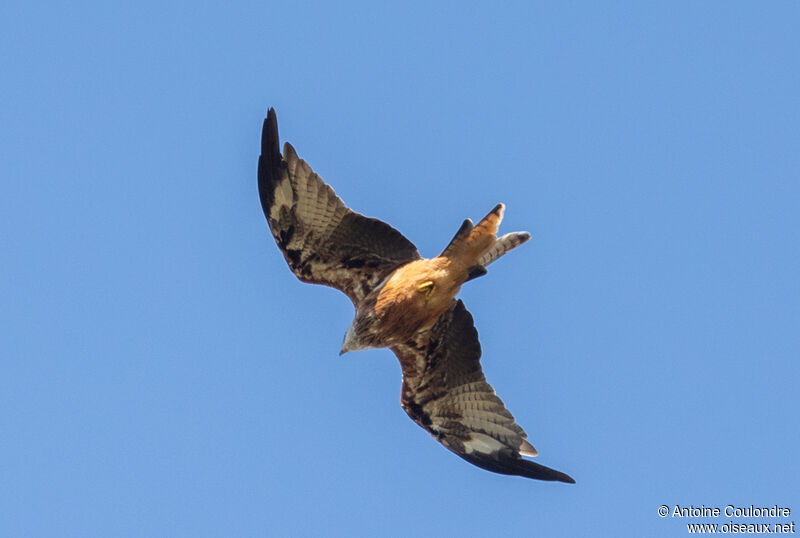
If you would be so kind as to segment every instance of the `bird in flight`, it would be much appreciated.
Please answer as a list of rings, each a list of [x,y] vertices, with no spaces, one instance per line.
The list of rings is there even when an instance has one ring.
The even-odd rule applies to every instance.
[[[410,241],[388,224],[352,211],[286,142],[281,155],[275,110],[270,108],[264,122],[258,168],[258,185],[261,204],[272,234],[293,273],[302,281],[334,287],[345,293],[355,305],[355,318],[346,332],[341,352],[387,347],[398,357],[402,370],[401,405],[409,417],[449,450],[478,467],[497,473],[550,481],[575,483],[571,476],[523,458],[537,455],[536,449],[526,440],[527,436],[486,381],[480,363],[481,349],[472,316],[456,296],[463,283],[487,273],[487,266],[531,237],[527,232],[515,232],[496,237],[505,206],[500,203],[476,225],[467,218],[445,249],[435,258],[423,259]]]

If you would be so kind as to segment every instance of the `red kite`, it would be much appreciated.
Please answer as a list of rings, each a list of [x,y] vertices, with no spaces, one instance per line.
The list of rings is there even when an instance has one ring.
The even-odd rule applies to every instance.
[[[303,282],[327,285],[345,292],[355,305],[355,318],[346,332],[341,352],[386,347],[396,353],[402,368],[401,405],[408,415],[445,447],[469,462],[492,472],[544,480],[575,483],[570,476],[521,457],[538,455],[524,432],[485,379],[480,363],[481,350],[471,314],[455,296],[463,283],[486,274],[488,265],[531,237],[524,231],[495,237],[505,209],[500,203],[475,226],[468,218],[439,257],[423,259],[413,244],[387,223],[353,212],[295,151],[288,141],[280,154],[276,114],[271,108],[264,123],[258,170],[258,185],[262,207],[273,235],[293,273]]]

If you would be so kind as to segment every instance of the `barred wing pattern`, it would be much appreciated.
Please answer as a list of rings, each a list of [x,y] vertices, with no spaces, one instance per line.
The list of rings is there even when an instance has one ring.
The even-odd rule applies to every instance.
[[[472,464],[497,473],[522,476],[535,479],[575,483],[572,478],[563,473],[522,458],[521,455],[536,456],[536,449],[525,440],[527,436],[487,382],[480,366],[481,349],[472,317],[460,300],[454,300],[450,307],[430,330],[419,335],[415,341],[391,348],[400,360],[403,370],[401,405],[408,415],[447,448]]]
[[[276,115],[271,108],[264,123],[258,169],[258,182],[261,204],[273,235],[293,273],[304,282],[327,285],[343,291],[356,304],[396,268],[420,257],[416,247],[399,232],[384,222],[353,212],[311,168],[306,162],[298,157],[293,147],[288,142],[284,146],[284,155],[280,154]]]

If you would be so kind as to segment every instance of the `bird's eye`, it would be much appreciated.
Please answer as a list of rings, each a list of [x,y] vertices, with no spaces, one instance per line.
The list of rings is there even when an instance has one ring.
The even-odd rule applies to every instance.
[[[434,282],[429,280],[418,285],[417,290],[421,293],[425,294],[426,296],[430,296],[433,291],[434,287]]]

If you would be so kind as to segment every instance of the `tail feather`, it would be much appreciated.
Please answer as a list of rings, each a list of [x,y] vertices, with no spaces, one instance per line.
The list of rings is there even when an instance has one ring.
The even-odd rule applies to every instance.
[[[466,219],[444,251],[439,255],[458,261],[468,268],[468,281],[486,273],[486,267],[501,256],[530,239],[530,234],[526,232],[513,232],[498,238],[496,234],[503,217],[505,206],[500,202],[475,226],[470,219]]]
[[[480,236],[490,236],[494,238],[496,234],[503,217],[505,205],[501,203],[499,203],[476,225],[474,233]]]
[[[474,227],[471,220],[465,220],[461,227],[444,251],[439,255],[458,260],[468,266],[473,266],[482,255],[494,245],[497,230],[502,219],[505,205],[499,204]]]
[[[528,232],[511,232],[497,239],[492,247],[482,255],[478,262],[479,265],[486,267],[500,257],[506,253],[529,240],[531,236]]]
[[[467,240],[474,228],[472,220],[468,218],[464,220],[464,221],[446,248],[439,256],[447,256],[452,255],[462,247],[462,246]]]

